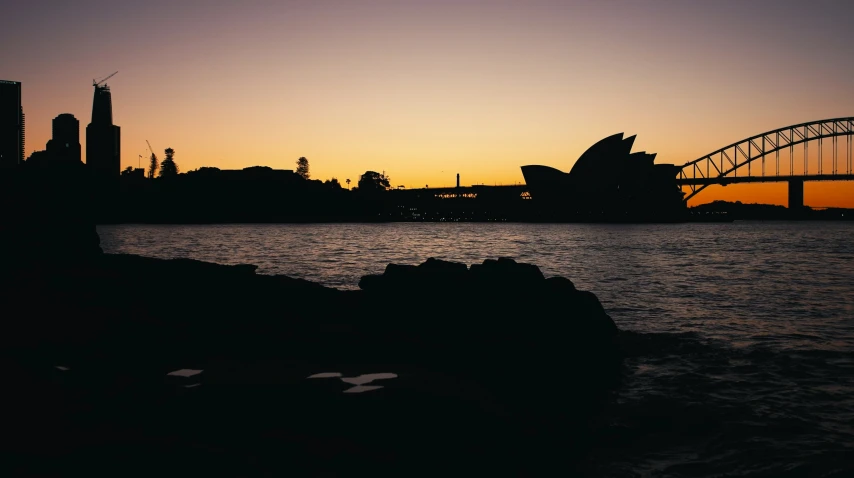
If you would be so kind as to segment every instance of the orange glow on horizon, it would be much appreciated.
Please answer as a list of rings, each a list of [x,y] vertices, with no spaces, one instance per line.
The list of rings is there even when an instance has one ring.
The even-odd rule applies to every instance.
[[[733,184],[726,186],[710,186],[689,201],[688,206],[694,206],[711,202],[717,200],[723,200],[733,202],[770,204],[788,206],[788,185],[784,182],[779,183]],[[854,208],[854,182],[805,182],[804,187],[804,205],[816,208],[835,207]],[[683,191],[688,192],[687,187]]]

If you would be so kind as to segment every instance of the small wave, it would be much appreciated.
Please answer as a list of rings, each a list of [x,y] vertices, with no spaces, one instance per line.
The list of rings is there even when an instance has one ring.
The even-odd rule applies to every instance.
[[[817,475],[854,471],[854,363],[849,353],[818,349],[789,350],[776,346],[774,341],[735,347],[720,339],[709,339],[696,332],[662,333],[622,331],[618,340],[625,353],[625,375],[604,415],[602,427],[598,429],[590,466],[606,475],[618,475],[630,471],[645,476],[746,476],[758,473],[770,476],[799,476],[803,472],[819,470]],[[634,443],[621,449],[620,455],[606,452],[615,442]]]
[[[663,355],[695,353],[707,350],[707,339],[703,339],[699,333],[693,331],[687,332],[663,333],[628,331],[621,331],[618,337],[618,341],[622,351],[626,356]]]

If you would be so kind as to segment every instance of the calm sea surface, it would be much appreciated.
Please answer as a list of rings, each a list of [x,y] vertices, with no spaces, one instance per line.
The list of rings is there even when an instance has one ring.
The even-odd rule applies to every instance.
[[[184,257],[226,264],[248,263],[259,265],[259,272],[303,278],[340,288],[355,288],[362,274],[381,273],[388,262],[416,264],[433,257],[471,264],[502,256],[538,265],[546,275],[569,277],[579,289],[594,291],[620,328],[627,331],[636,349],[626,362],[628,375],[606,415],[596,456],[591,457],[590,469],[607,476],[854,476],[854,222],[737,222],[728,224],[618,225],[437,223],[345,224],[314,225],[102,226],[98,229],[104,251],[165,258]]]

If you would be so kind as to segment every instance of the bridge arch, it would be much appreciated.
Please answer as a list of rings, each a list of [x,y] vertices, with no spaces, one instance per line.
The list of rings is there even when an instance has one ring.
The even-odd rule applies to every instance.
[[[785,181],[787,177],[794,177],[794,146],[804,144],[804,175],[808,175],[808,144],[813,141],[819,141],[818,168],[817,178],[832,179],[836,175],[854,175],[854,153],[851,148],[854,143],[854,117],[844,117],[816,121],[792,125],[762,133],[731,144],[683,165],[676,180],[680,186],[688,186],[690,191],[683,200],[687,201],[712,184],[726,184],[739,181],[738,171],[746,169],[747,176],[751,176],[751,165],[761,159],[761,177],[770,179],[777,178],[781,181]],[[833,152],[830,164],[830,173],[824,174],[821,142],[830,137],[833,142]],[[788,175],[780,175],[780,151],[789,148],[789,168]],[[844,169],[840,168],[840,158],[838,154],[838,138],[846,136],[844,162]],[[773,175],[766,175],[766,157],[775,154]]]

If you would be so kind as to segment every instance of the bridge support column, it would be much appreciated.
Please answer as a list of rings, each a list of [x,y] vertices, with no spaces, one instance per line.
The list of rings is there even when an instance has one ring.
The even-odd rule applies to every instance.
[[[788,209],[791,211],[801,211],[804,207],[804,181],[799,179],[788,180]]]

